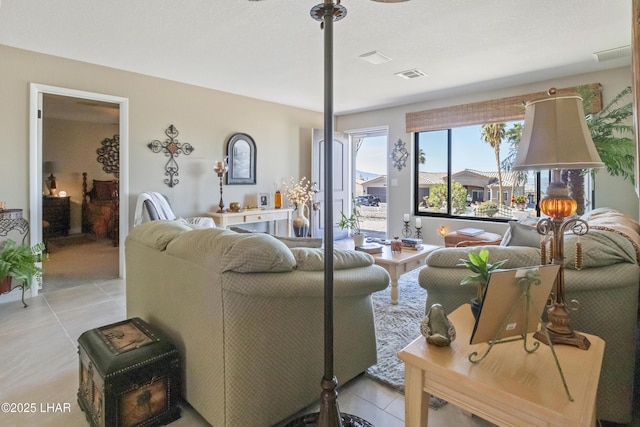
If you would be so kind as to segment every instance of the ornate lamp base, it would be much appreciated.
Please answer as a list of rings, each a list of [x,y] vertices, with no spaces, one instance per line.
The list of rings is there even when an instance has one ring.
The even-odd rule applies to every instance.
[[[570,325],[570,318],[566,306],[556,302],[547,308],[547,314],[549,322],[541,327],[546,329],[552,344],[571,345],[583,350],[587,350],[590,346],[590,342],[587,337],[573,331]],[[534,333],[534,338],[543,343],[549,345],[546,335],[542,329]]]
[[[288,423],[285,427],[314,427],[318,425],[317,423],[318,421],[319,413],[312,413],[300,417]],[[341,413],[340,416],[342,423],[342,427],[373,427],[373,425],[367,421],[359,417],[349,414]]]
[[[571,345],[583,350],[587,350],[590,346],[590,342],[587,337],[577,333],[573,333],[569,335],[560,334],[556,333],[551,330],[547,329],[552,344]],[[534,335],[535,339],[547,345],[549,345],[544,332],[538,331]]]

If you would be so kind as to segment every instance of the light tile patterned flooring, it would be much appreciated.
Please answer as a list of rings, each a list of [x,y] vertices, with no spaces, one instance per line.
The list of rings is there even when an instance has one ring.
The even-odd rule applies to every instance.
[[[19,404],[36,403],[35,413],[15,413],[0,412],[0,425],[4,427],[71,427],[88,425],[84,415],[77,404],[78,370],[77,338],[86,330],[123,320],[126,316],[124,280],[116,280],[92,282],[86,285],[44,293],[28,300],[29,307],[25,309],[19,301],[0,303],[0,403],[6,402]],[[342,411],[364,418],[377,427],[404,427],[404,396],[365,377],[361,376],[340,388],[338,401]],[[478,418],[465,415],[451,404],[436,411],[430,411],[429,425],[433,427],[452,426],[485,426],[490,424]],[[188,405],[182,405],[182,417],[170,425],[175,426],[208,426],[206,422]],[[62,412],[47,411],[47,404],[61,404]],[[316,405],[301,413],[317,411]]]

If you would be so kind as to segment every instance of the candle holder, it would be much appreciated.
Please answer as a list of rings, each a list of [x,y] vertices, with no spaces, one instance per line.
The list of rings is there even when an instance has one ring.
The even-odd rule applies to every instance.
[[[227,158],[224,159],[226,160],[217,162],[214,171],[219,177],[220,198],[219,205],[219,209],[216,213],[225,213],[229,211],[225,207],[223,199],[223,179],[224,175],[228,170],[227,163],[226,165]]]
[[[423,227],[419,226],[421,227],[416,226],[415,231],[416,229],[415,236],[415,237],[419,239],[422,238],[421,229]]]
[[[405,238],[411,237],[412,233],[410,227],[410,221],[402,221],[404,222],[404,226],[402,230],[402,233]]]

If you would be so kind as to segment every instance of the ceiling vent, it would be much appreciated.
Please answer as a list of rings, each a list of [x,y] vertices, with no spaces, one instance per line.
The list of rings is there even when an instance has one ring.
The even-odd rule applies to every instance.
[[[411,79],[426,76],[426,73],[423,72],[417,69],[412,69],[404,71],[396,73],[394,74],[405,79]]]
[[[372,64],[376,65],[384,63],[391,61],[391,59],[380,52],[378,51],[373,51],[360,55],[359,58],[361,59]]]
[[[631,46],[627,45],[628,46],[624,46],[607,50],[605,50],[593,53],[594,60],[597,62],[600,62],[631,56]]]

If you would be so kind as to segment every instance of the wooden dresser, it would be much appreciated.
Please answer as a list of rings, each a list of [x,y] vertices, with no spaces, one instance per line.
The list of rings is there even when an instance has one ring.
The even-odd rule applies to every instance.
[[[43,196],[43,211],[42,218],[49,223],[48,237],[63,236],[67,236],[70,229],[70,197],[53,197]]]

